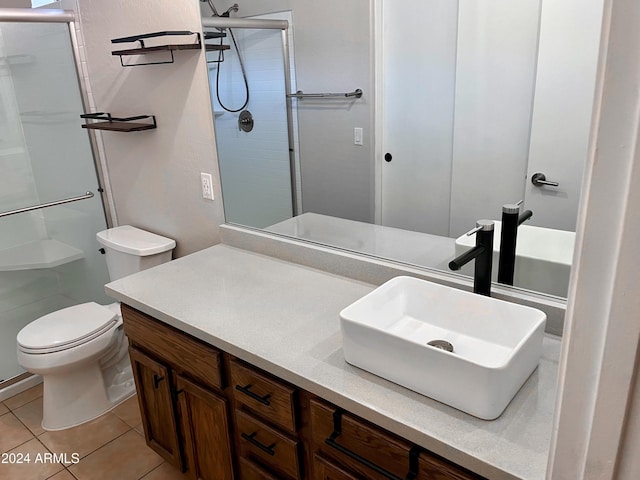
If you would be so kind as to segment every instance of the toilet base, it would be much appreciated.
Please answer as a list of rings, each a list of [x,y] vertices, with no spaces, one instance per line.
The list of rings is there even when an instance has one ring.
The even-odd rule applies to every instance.
[[[108,412],[135,394],[135,386],[128,357],[126,357],[105,372],[98,362],[75,371],[67,371],[59,375],[53,374],[44,375],[43,412],[42,429],[49,431],[57,431],[74,427],[94,419]]]

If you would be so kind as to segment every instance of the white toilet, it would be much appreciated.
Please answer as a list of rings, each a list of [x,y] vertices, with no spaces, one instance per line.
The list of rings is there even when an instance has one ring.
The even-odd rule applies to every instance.
[[[41,317],[24,327],[17,335],[17,354],[19,363],[28,371],[42,375],[44,383],[42,427],[46,430],[60,430],[76,426],[100,416],[131,396],[136,391],[128,353],[128,342],[123,330],[123,324],[118,303],[105,306],[90,302],[63,309]],[[173,240],[129,226],[122,226],[99,232],[97,236],[98,243],[103,244],[110,278],[114,280],[169,261],[176,244]]]

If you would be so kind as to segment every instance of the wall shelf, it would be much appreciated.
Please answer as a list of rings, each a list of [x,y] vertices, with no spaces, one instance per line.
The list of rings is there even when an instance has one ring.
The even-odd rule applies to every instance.
[[[53,239],[44,239],[10,248],[8,249],[0,250],[0,271],[16,271],[47,268],[52,268],[84,258],[84,251]]]
[[[90,129],[114,131],[124,132],[128,132],[148,130],[157,128],[157,125],[155,115],[144,115],[122,118],[114,117],[109,113],[100,112],[80,115],[81,118],[100,121],[92,123],[87,123],[82,125],[82,128]],[[145,119],[151,119],[153,123],[146,123],[136,122],[136,120],[142,120]]]
[[[202,50],[202,44],[201,36],[199,32],[183,31],[163,31],[113,39],[110,41],[115,44],[124,43],[139,42],[138,47],[112,51],[112,55],[120,57],[120,62],[123,67],[164,64],[174,63],[174,51],[189,50]],[[196,43],[190,43],[170,44],[150,46],[145,46],[145,40],[152,38],[164,37],[167,36],[196,36]],[[123,56],[144,55],[159,52],[170,52],[170,60],[128,64],[123,63]]]

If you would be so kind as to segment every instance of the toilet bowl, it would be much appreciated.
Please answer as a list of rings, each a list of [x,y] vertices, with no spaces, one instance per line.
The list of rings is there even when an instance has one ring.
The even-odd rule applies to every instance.
[[[79,425],[98,417],[112,409],[135,393],[135,386],[128,354],[128,341],[124,333],[119,303],[103,306],[91,301],[59,310],[39,318],[23,328],[17,335],[17,354],[19,363],[28,371],[42,375],[44,384],[42,427],[46,430],[61,430]],[[171,252],[175,246],[175,241],[128,226],[123,226],[97,233],[98,241],[105,247],[100,251],[105,253],[111,281],[122,277],[171,260]]]

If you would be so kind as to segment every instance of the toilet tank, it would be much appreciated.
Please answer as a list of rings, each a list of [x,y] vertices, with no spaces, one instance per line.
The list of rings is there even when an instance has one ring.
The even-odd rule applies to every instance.
[[[172,251],[177,244],[174,240],[130,226],[121,226],[109,229],[97,233],[97,240],[104,248],[107,265],[111,282],[123,277],[170,261],[172,257]]]

